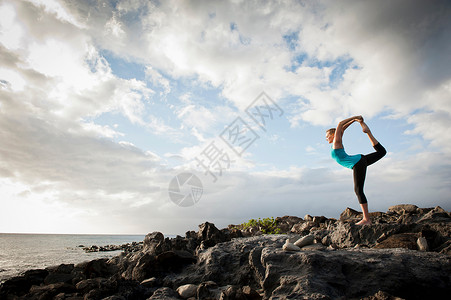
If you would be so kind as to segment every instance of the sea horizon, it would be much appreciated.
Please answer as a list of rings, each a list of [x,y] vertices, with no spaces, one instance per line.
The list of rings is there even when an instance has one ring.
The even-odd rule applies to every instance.
[[[146,234],[74,234],[70,233],[66,234],[58,233],[54,234],[48,233],[0,233],[0,283],[12,277],[19,275],[27,270],[45,268],[63,264],[75,264],[100,258],[111,258],[118,255],[124,251],[119,250],[117,251],[93,252],[87,253],[83,250],[84,247],[114,245],[120,245],[135,242],[142,242]],[[175,237],[172,235],[165,235],[165,237]]]

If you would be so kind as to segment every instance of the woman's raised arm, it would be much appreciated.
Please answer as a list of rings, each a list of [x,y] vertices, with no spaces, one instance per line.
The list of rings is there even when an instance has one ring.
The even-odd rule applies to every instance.
[[[333,146],[334,149],[343,148],[342,141],[342,137],[344,132],[352,123],[356,121],[360,120],[364,121],[362,116],[354,116],[341,121],[337,126],[336,129],[334,137]]]

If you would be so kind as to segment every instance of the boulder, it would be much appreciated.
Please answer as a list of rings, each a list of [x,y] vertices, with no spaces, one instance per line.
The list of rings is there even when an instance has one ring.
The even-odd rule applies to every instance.
[[[194,284],[186,284],[181,286],[176,289],[177,293],[184,299],[185,299],[196,296],[197,294],[197,292],[198,286]]]
[[[143,247],[143,252],[146,253],[153,255],[157,255],[165,250],[163,249],[164,239],[164,235],[160,232],[153,232],[146,235],[144,240]]]
[[[402,204],[398,205],[390,206],[388,209],[388,211],[397,213],[397,214],[401,215],[405,213],[413,213],[417,212],[418,207],[416,205],[408,204]]]
[[[204,223],[200,225],[199,226],[199,230],[197,234],[197,238],[202,241],[201,244],[202,244],[204,249],[215,245],[218,243],[224,242],[230,239],[223,233],[223,232],[216,228],[214,224],[207,222]]]
[[[104,258],[100,259],[98,259],[90,261],[86,263],[81,264],[76,267],[82,267],[82,273],[88,278],[104,277],[105,278],[109,277],[117,272],[118,270],[117,266],[108,262],[108,259]]]
[[[97,278],[93,279],[89,279],[83,280],[77,283],[75,287],[76,287],[77,291],[81,292],[84,294],[94,289],[100,288],[101,284],[101,280],[102,281],[106,280],[102,278]]]
[[[305,246],[310,245],[314,243],[315,239],[314,235],[307,235],[297,240],[294,244],[300,248],[304,247]]]
[[[258,300],[262,299],[262,297],[256,290],[249,286],[246,286],[242,287],[242,292],[246,299],[254,300]]]
[[[303,234],[308,233],[311,229],[317,225],[315,222],[311,221],[307,221],[305,222],[296,224],[292,227],[291,231],[292,233]]]
[[[206,281],[208,282],[203,282],[198,286],[196,294],[196,299],[219,299],[221,294],[221,290],[220,290],[215,282],[211,281]]]
[[[357,244],[369,246],[375,245],[377,241],[386,238],[391,235],[400,231],[403,227],[399,224],[374,224],[370,226],[359,226],[348,223],[338,222],[327,227],[327,234],[330,238],[330,243],[336,245],[340,248],[354,247]]]
[[[30,280],[23,276],[18,276],[7,280],[1,284],[0,289],[0,299],[6,298],[8,295],[13,296],[22,296],[28,293],[32,284]]]
[[[282,247],[283,250],[286,251],[300,251],[300,247],[297,246],[291,243],[290,242],[288,238],[285,243]]]
[[[304,221],[313,221],[313,217],[311,215],[307,214],[304,216]]]
[[[73,276],[75,275],[70,273],[68,274],[54,272],[56,273],[51,273],[45,278],[44,283],[47,284],[51,284],[63,282],[64,283],[71,283],[75,276]]]
[[[380,243],[373,247],[377,249],[398,248],[402,248],[414,250],[417,250],[417,238],[418,240],[417,234],[413,233],[403,233],[399,234],[396,234],[389,237]]]
[[[149,278],[142,281],[141,282],[140,284],[145,287],[147,288],[151,288],[157,286],[158,284],[158,279],[155,277],[151,277],[153,278]]]
[[[307,245],[301,248],[302,251],[320,250],[324,250],[326,247],[320,243],[317,243],[313,244]]]
[[[303,221],[303,219],[295,216],[285,216],[283,217],[277,217],[275,220],[276,223],[278,228],[279,228],[281,233],[286,233],[290,232],[291,228],[296,224],[304,222]]]
[[[439,222],[449,222],[450,220],[450,215],[444,210],[439,206],[437,206],[431,210],[421,217],[418,221],[420,223],[428,222],[432,223]]]
[[[164,300],[179,299],[178,294],[172,289],[168,287],[161,287],[154,292],[152,296],[147,299],[148,300]]]
[[[49,271],[44,269],[35,269],[33,270],[29,270],[25,272],[23,276],[29,281],[31,285],[40,285],[43,283],[44,283],[45,278],[49,275]]]
[[[347,207],[340,215],[340,221],[351,220],[357,219],[361,219],[362,215],[362,213],[355,210],[351,208]]]
[[[451,291],[449,284],[451,277],[451,264],[449,259],[435,253],[411,251],[402,249],[375,250],[371,249],[362,250],[318,251],[308,251],[294,252],[287,258],[285,253],[277,251],[263,251],[261,260],[266,269],[262,285],[265,290],[265,298],[283,298],[289,296],[294,299],[317,299],[360,298],[373,295],[379,290],[383,290],[395,296],[408,299],[439,299]]]
[[[65,283],[59,282],[61,283],[57,283],[39,286],[32,286],[29,293],[32,296],[28,298],[35,299],[51,299],[55,297],[57,295],[61,293],[68,293],[75,292],[75,287],[72,285]]]
[[[161,253],[157,256],[146,253],[139,259],[137,263],[134,267],[132,273],[132,280],[142,281],[147,278],[158,276],[173,272],[178,272],[186,266],[186,265],[191,264],[196,262],[196,258],[190,253],[186,251],[180,250],[176,250],[172,251],[168,251]]]
[[[428,251],[429,249],[428,244],[426,238],[422,237],[419,237],[417,240],[417,242],[418,250],[423,251]]]
[[[365,297],[360,300],[405,300],[405,299],[397,297],[395,297],[383,291],[378,291],[378,292],[371,296]]]

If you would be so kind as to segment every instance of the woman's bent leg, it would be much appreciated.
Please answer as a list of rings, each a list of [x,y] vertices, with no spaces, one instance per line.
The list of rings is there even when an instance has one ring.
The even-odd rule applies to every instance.
[[[368,166],[376,162],[386,155],[386,149],[379,143],[377,143],[377,144],[373,146],[376,151],[367,155],[365,155],[366,161],[366,165]]]

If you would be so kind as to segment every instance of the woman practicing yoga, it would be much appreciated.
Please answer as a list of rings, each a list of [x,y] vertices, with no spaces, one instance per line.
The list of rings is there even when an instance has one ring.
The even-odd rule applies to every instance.
[[[363,218],[355,225],[360,225],[371,224],[371,220],[369,216],[367,200],[363,190],[367,166],[371,165],[383,157],[386,153],[385,149],[373,136],[369,128],[364,122],[362,116],[355,116],[339,122],[337,128],[333,128],[326,131],[326,138],[330,145],[332,143],[331,155],[339,164],[353,170],[354,184],[354,189],[361,207],[363,214]],[[355,121],[357,121],[362,125],[363,132],[367,134],[376,152],[371,153],[367,155],[360,154],[356,155],[348,155],[345,151],[342,142],[342,137],[345,130]]]

